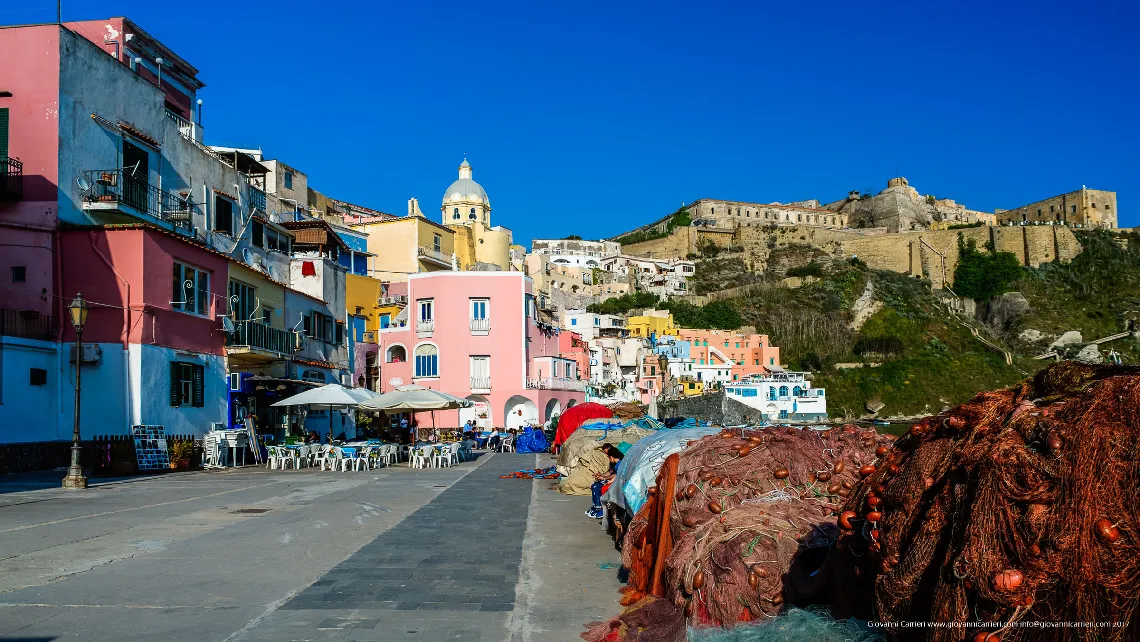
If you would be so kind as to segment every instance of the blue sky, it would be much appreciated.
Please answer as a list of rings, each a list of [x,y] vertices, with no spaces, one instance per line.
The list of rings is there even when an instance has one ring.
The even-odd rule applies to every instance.
[[[465,152],[492,201],[492,221],[514,229],[516,242],[575,233],[589,238],[608,236],[661,216],[701,196],[761,202],[841,198],[851,189],[879,191],[899,171],[922,193],[932,193],[980,210],[1012,207],[1084,186],[1117,191],[1122,226],[1140,225],[1140,125],[1140,47],[1132,34],[1140,14],[1137,3],[991,2],[987,3],[761,2],[552,3],[420,2],[228,2],[201,0],[182,7],[142,1],[64,0],[64,20],[127,15],[200,69],[207,143],[256,147],[309,173],[310,185],[332,196],[400,214],[414,195],[429,215],[438,216],[440,200]],[[17,11],[0,8],[0,23],[54,19],[54,4],[30,0]],[[31,18],[41,2],[46,16]]]

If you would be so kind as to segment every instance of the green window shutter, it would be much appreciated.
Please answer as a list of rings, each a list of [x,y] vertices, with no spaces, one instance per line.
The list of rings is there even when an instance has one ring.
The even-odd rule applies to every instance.
[[[171,406],[176,407],[180,406],[180,369],[181,363],[173,360],[170,364],[170,396]]]
[[[193,365],[193,407],[204,407],[204,366],[200,365]]]
[[[9,108],[0,108],[0,160],[8,157]]]

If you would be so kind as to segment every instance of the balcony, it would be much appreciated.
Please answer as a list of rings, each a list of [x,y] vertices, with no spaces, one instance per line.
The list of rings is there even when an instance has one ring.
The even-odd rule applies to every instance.
[[[166,108],[165,113],[168,119],[176,123],[180,134],[188,140],[201,143],[203,138],[203,130],[201,125],[186,119],[180,115]]]
[[[491,390],[491,381],[490,377],[471,377],[470,382],[470,388],[472,393],[489,393]]]
[[[490,326],[490,320],[486,318],[480,319],[470,319],[469,322],[470,330],[473,332],[480,332],[484,333],[489,332]]]
[[[238,321],[234,332],[228,334],[226,339],[227,355],[246,354],[253,356],[269,357],[273,359],[292,356],[296,347],[297,336],[294,332],[272,327],[262,322],[250,321]]]
[[[192,229],[192,210],[189,198],[151,185],[146,179],[132,176],[131,170],[117,169],[83,171],[81,181],[83,210],[120,213],[136,217],[152,217],[188,231]]]
[[[249,205],[251,209],[259,211],[264,214],[266,211],[266,193],[260,189],[252,186],[249,187],[249,194],[250,196]]]
[[[389,296],[382,296],[378,298],[378,306],[406,306],[408,301],[407,296],[405,295],[391,295]]]
[[[564,378],[549,378],[543,378],[527,379],[526,384],[527,389],[550,390],[559,390],[583,392],[586,387],[586,382],[582,381]]]
[[[432,247],[417,246],[417,254],[420,259],[445,267],[450,268],[453,266],[454,255]]]
[[[54,340],[57,328],[54,318],[32,310],[20,310],[0,309],[0,335],[47,341]]]
[[[434,320],[430,319],[426,320],[422,319],[417,321],[416,326],[416,331],[418,335],[431,335],[434,331]]]
[[[17,202],[22,200],[23,193],[22,186],[22,164],[20,160],[16,158],[6,157],[0,157],[0,202]]]

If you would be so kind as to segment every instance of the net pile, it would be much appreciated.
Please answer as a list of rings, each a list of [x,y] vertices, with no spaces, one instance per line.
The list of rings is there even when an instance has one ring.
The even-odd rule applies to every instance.
[[[621,603],[627,607],[621,614],[602,622],[594,622],[587,624],[587,630],[580,635],[588,642],[684,642],[686,638],[684,620],[680,610],[670,602],[659,598],[633,592],[627,588],[621,591],[626,594]]]
[[[627,421],[632,419],[636,419],[645,415],[637,403],[629,402],[620,402],[608,405],[608,407],[613,413],[614,417]]]
[[[560,493],[571,495],[589,495],[591,485],[595,480],[593,475],[608,472],[610,464],[607,457],[599,449],[605,442],[616,446],[623,443],[635,443],[642,438],[653,433],[653,431],[635,427],[620,428],[615,430],[599,431],[587,429],[586,424],[571,435],[560,450],[556,463],[557,470],[564,477],[557,486]]]
[[[838,534],[835,513],[857,485],[860,469],[872,463],[891,443],[890,437],[849,425],[837,430],[817,431],[793,428],[729,429],[691,442],[671,466],[667,459],[656,491],[631,523],[623,548],[623,561],[643,590],[655,594],[653,577],[660,574],[659,594],[684,608],[695,624],[727,626],[778,613],[786,600],[809,601],[823,597],[829,589],[825,573],[812,575],[821,566]],[[675,482],[667,477],[675,469]]]
[[[1050,367],[1016,387],[982,394],[945,414],[920,420],[886,455],[847,502],[838,522],[844,527],[838,547],[859,570],[843,580],[842,592],[873,595],[873,615],[881,621],[1002,622],[993,639],[1026,641],[1059,639],[1133,640],[1140,623],[1136,610],[1140,593],[1140,501],[1140,368],[1102,367],[1066,362]],[[1063,630],[1015,626],[1028,621],[1124,622],[1125,627]],[[899,639],[960,640],[964,629],[900,630]]]

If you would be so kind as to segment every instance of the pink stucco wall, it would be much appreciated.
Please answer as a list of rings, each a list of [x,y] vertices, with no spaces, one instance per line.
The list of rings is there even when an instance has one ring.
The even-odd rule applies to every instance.
[[[56,288],[52,252],[53,237],[51,231],[56,222],[57,206],[59,125],[59,79],[60,47],[59,28],[55,24],[14,28],[0,28],[0,61],[19,61],[19,64],[0,64],[0,90],[11,93],[11,97],[0,97],[0,107],[9,111],[8,155],[23,162],[23,198],[20,202],[0,204],[0,278],[10,287],[0,288],[0,308],[37,311],[43,314],[55,314],[51,300]],[[12,266],[26,267],[25,283],[11,283]]]
[[[525,313],[526,296],[532,293],[532,282],[521,273],[493,272],[440,272],[412,275],[408,281],[410,323],[408,327],[379,331],[382,391],[391,391],[393,378],[405,384],[414,383],[464,397],[472,396],[470,370],[470,356],[490,356],[491,393],[478,393],[490,406],[492,425],[503,427],[507,408],[522,399],[529,400],[536,408],[536,420],[545,420],[544,412],[551,400],[556,399],[563,410],[568,404],[582,402],[583,393],[526,389],[526,375],[534,357],[546,355],[559,356],[559,338],[542,333]],[[439,352],[439,378],[413,378],[415,347],[426,343],[434,344]],[[488,312],[491,327],[486,336],[478,336],[469,327],[471,298],[489,299]],[[431,334],[417,333],[419,300],[433,299],[435,327]],[[460,425],[459,412],[436,413],[436,424],[443,427]],[[389,350],[394,344],[406,348],[407,361],[395,364],[388,361]],[[430,417],[420,418],[420,426],[430,426]]]
[[[93,342],[121,342],[129,315],[129,342],[135,344],[152,344],[204,354],[224,354],[224,334],[216,314],[225,299],[228,280],[228,260],[220,255],[165,233],[150,229],[129,228],[125,229],[76,230],[61,232],[64,298],[69,300],[79,291],[92,303],[83,340]],[[175,260],[209,272],[211,301],[208,317],[174,310],[171,305],[173,293],[173,264]],[[72,328],[66,323],[64,340],[75,340]],[[114,265],[113,271],[106,261]]]

